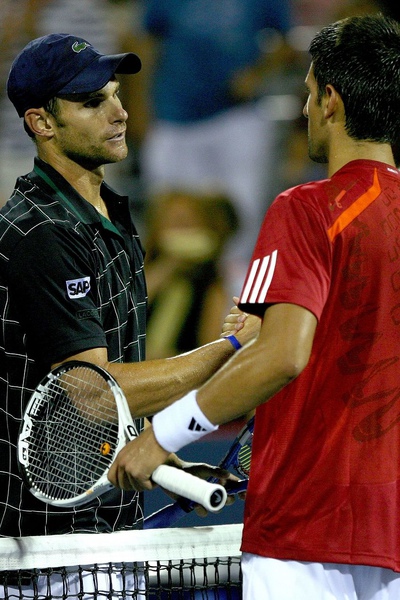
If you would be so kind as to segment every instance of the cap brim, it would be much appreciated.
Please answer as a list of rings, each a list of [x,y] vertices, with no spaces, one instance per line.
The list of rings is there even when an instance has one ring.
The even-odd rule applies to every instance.
[[[115,59],[118,61],[118,69],[114,72],[124,74],[134,74],[140,71],[142,66],[140,58],[136,54],[132,53],[125,53],[127,54],[111,55],[111,58]],[[110,58],[106,56],[101,58]]]
[[[57,95],[63,95],[89,93],[100,89],[108,83],[116,73],[125,74],[134,74],[140,71],[141,67],[141,62],[139,57],[133,53],[125,53],[127,54],[107,55],[101,55],[97,57],[56,94]]]

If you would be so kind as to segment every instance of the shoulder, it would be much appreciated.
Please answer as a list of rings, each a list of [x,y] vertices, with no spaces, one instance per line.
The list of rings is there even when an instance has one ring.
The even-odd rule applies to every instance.
[[[17,187],[9,200],[0,211],[0,255],[7,258],[21,242],[29,238],[32,242],[43,243],[46,237],[55,236],[57,231],[63,230],[65,233],[75,231],[79,223],[78,219],[53,198],[45,194],[28,178],[23,177],[18,180]]]
[[[329,199],[331,195],[331,188],[332,184],[330,179],[325,179],[301,184],[286,190],[279,194],[271,205],[269,212],[288,216],[292,215],[296,217],[297,213],[305,211],[314,211],[318,213],[324,212],[324,208],[328,207]]]
[[[26,231],[30,228],[36,226],[41,223],[50,222],[70,223],[77,220],[77,219],[63,207],[57,199],[49,195],[27,176],[18,178],[16,188],[8,201],[0,210],[0,223],[3,230],[9,223]]]
[[[335,216],[330,206],[332,200],[330,194],[331,180],[327,179],[303,184],[293,187],[279,194],[268,210],[259,233],[258,242],[262,246],[273,238],[275,245],[288,244],[296,245],[314,243],[317,238],[324,244],[328,241],[327,233]]]

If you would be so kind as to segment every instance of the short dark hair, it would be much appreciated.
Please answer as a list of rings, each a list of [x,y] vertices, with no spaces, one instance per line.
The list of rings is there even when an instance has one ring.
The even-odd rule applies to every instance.
[[[59,100],[56,96],[51,98],[45,103],[43,108],[44,108],[46,112],[47,112],[55,117],[59,116],[60,110]]]
[[[325,27],[316,35],[311,43],[310,48],[314,76],[318,87],[319,101],[325,92],[326,85],[331,84],[337,91],[343,100],[346,117],[346,129],[349,136],[356,139],[395,144],[400,140],[400,23],[381,14],[373,14],[344,19]]]

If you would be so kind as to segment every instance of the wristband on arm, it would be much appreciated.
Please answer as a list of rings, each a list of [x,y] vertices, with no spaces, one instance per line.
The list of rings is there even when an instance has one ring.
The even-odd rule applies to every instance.
[[[235,350],[238,350],[242,348],[242,345],[234,335],[229,335],[224,338],[228,340],[229,340]]]
[[[158,413],[153,417],[152,422],[153,431],[156,439],[160,446],[170,453],[175,453],[186,445],[196,441],[209,433],[218,429],[218,425],[213,425],[204,414],[199,407],[196,400],[197,390],[193,390],[180,399]]]

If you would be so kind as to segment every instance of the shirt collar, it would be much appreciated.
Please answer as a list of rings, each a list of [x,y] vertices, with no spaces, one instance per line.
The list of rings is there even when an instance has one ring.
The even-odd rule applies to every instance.
[[[32,179],[40,178],[42,184],[45,183],[47,188],[51,189],[53,194],[62,205],[70,211],[84,224],[95,224],[101,222],[104,227],[121,234],[109,220],[101,216],[99,212],[72,187],[59,172],[46,162],[35,156]],[[111,215],[116,214],[118,208],[122,208],[128,206],[128,198],[117,193],[103,181],[100,192],[102,197]]]

